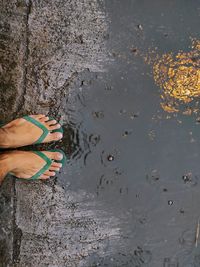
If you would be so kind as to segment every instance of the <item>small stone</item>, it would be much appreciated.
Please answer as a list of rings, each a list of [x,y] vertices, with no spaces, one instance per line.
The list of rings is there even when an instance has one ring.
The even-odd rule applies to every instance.
[[[192,180],[191,175],[192,174],[185,174],[187,175],[183,175],[182,178],[185,183],[190,182]]]
[[[123,137],[129,136],[128,135],[128,131],[125,131],[123,135]]]
[[[137,25],[137,26],[139,30],[143,30],[143,26],[140,24]]]
[[[139,114],[133,114],[133,112],[130,116],[130,117],[132,120],[139,117]]]
[[[173,205],[173,201],[171,200],[169,200],[168,203],[168,205],[171,205],[169,206]]]
[[[125,132],[121,135],[124,137],[126,137],[132,133],[132,131],[125,130],[127,131],[123,131]]]
[[[137,48],[131,48],[131,52],[133,53],[137,53]]]
[[[113,161],[114,160],[114,156],[112,155],[108,155],[107,159],[109,160],[107,161]]]

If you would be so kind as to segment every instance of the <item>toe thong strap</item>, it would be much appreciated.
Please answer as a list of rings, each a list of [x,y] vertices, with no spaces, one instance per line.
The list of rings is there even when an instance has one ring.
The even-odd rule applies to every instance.
[[[43,152],[39,151],[34,151],[32,152],[36,154],[40,157],[46,162],[45,166],[39,170],[36,174],[29,179],[30,180],[36,180],[49,169],[53,161],[44,154]]]
[[[47,136],[49,134],[49,130],[41,123],[37,120],[32,117],[28,116],[24,116],[23,118],[28,121],[40,128],[43,132],[41,136],[39,138],[34,144],[41,144]],[[59,132],[63,134],[63,128],[61,127],[58,129],[54,129],[56,130],[51,131],[52,133],[57,132]],[[49,118],[50,120],[54,120],[54,118],[50,117]]]
[[[29,116],[24,116],[23,118],[28,121],[40,128],[43,132],[41,136],[39,138],[34,144],[38,144],[42,143],[49,133],[49,130],[41,123],[37,120]]]

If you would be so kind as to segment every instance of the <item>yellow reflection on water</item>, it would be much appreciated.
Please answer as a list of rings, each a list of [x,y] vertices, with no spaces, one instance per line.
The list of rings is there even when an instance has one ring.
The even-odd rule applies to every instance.
[[[172,53],[163,54],[162,56],[155,56],[153,64],[153,74],[155,82],[161,89],[161,98],[162,100],[161,105],[164,110],[168,112],[178,112],[182,104],[189,103],[195,99],[200,98],[200,41],[196,40],[192,40],[192,48],[190,52],[180,52],[175,55]],[[184,111],[184,114],[188,114],[191,112]]]

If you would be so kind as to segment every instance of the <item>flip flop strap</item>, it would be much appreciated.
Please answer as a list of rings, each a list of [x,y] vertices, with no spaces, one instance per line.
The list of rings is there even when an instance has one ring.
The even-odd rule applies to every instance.
[[[39,170],[36,174],[29,179],[30,180],[36,180],[49,169],[53,161],[44,154],[43,152],[39,151],[33,151],[33,153],[34,153],[40,157],[45,161],[46,161],[46,163],[44,167]]]
[[[45,126],[35,119],[29,116],[24,116],[23,118],[28,121],[40,128],[43,132],[42,134],[36,142],[34,142],[34,144],[38,144],[42,143],[49,133],[49,131]]]

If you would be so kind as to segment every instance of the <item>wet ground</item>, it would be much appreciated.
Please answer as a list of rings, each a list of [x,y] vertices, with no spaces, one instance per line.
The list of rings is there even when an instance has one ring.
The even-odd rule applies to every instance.
[[[199,39],[198,31],[200,6],[197,0],[156,1],[116,0],[102,1],[78,1],[56,0],[52,2],[43,0],[27,1],[0,1],[0,32],[1,120],[5,121],[27,113],[46,112],[61,120],[65,129],[64,142],[49,145],[63,148],[69,156],[69,162],[57,178],[48,182],[24,182],[8,177],[1,189],[0,196],[1,227],[0,234],[0,266],[33,267],[49,266],[54,267],[104,267],[200,267],[200,241],[198,237],[199,226],[200,178],[199,158],[200,136],[198,97],[189,103],[179,102],[180,111],[170,113],[161,104],[162,89],[156,84],[153,69],[154,58],[167,54],[189,52],[191,48],[191,38]],[[189,108],[193,111],[195,106],[195,112],[180,112]],[[147,57],[154,57],[147,65]],[[198,55],[196,55],[194,62],[198,62]],[[197,63],[194,68],[200,69]]]

